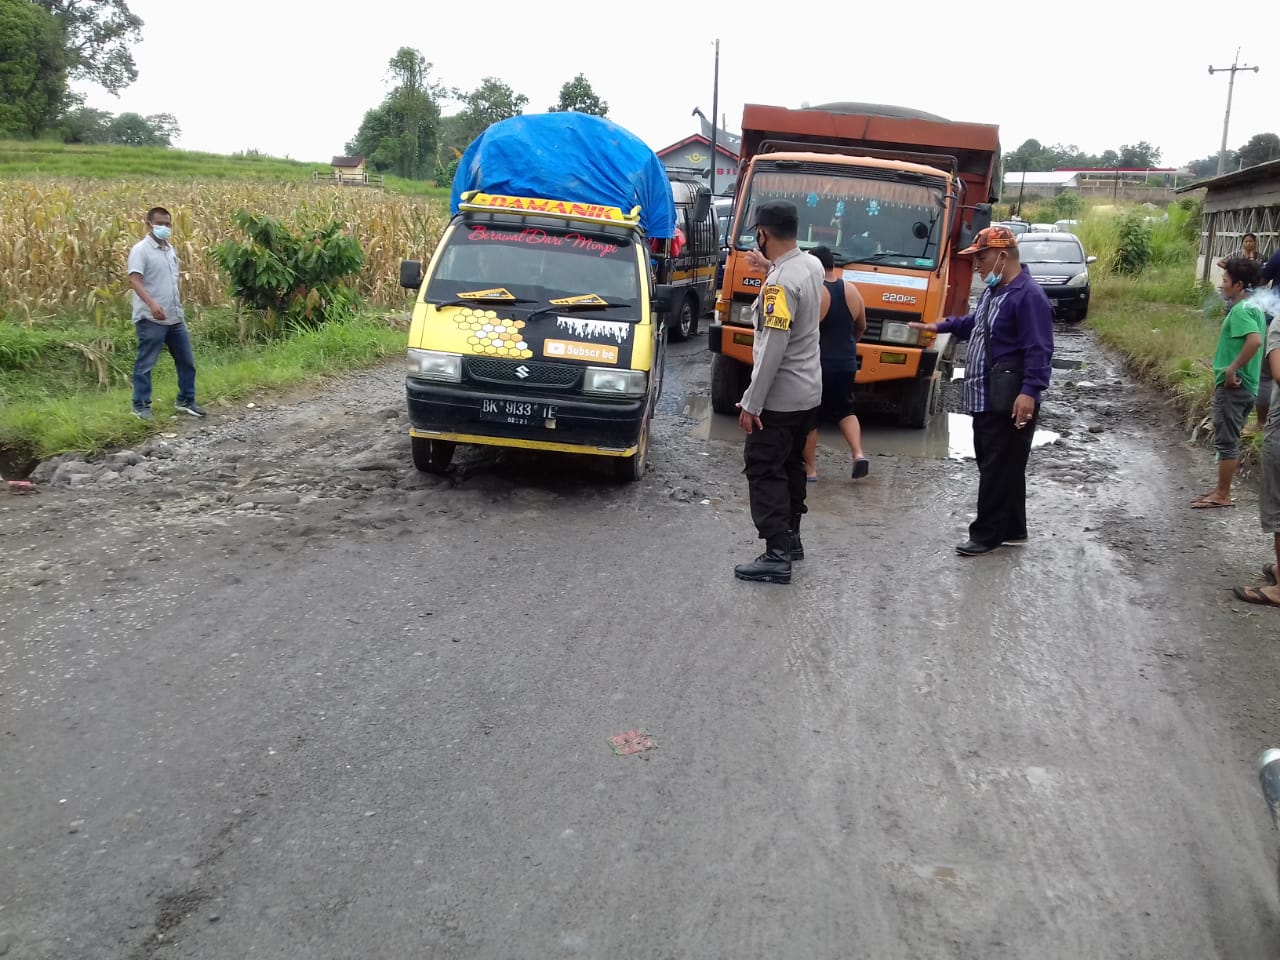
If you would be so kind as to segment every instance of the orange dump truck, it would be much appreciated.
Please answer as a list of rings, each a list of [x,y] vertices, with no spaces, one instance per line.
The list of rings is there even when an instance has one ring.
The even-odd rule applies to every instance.
[[[747,266],[745,254],[754,247],[754,212],[764,202],[781,199],[793,202],[799,211],[799,247],[828,246],[845,281],[856,284],[867,307],[867,330],[857,347],[859,367],[855,387],[859,408],[892,411],[903,426],[924,427],[941,406],[953,348],[949,335],[933,335],[910,329],[908,321],[930,322],[948,315],[966,314],[972,274],[971,258],[957,254],[990,219],[1000,184],[1000,149],[997,126],[956,122],[916,111],[870,104],[834,103],[804,109],[748,104],[743,110],[741,173],[736,189],[730,248],[709,341],[712,358],[712,400],[715,411],[732,414],[749,380],[754,336],[752,306],[765,277]]]

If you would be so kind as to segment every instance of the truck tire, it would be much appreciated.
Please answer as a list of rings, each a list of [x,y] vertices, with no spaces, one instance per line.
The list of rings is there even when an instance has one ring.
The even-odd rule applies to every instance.
[[[904,387],[898,414],[899,426],[914,429],[922,429],[927,426],[932,416],[941,410],[943,395],[942,379],[939,375],[926,380],[913,381]]]
[[[649,438],[651,418],[646,417],[638,440],[636,453],[629,457],[623,457],[613,458],[615,478],[623,482],[638,482],[644,475],[647,465],[647,450]]]
[[[451,441],[435,440],[411,435],[411,451],[414,465],[419,471],[436,474],[443,474],[447,471],[456,449],[456,443]]]
[[[691,294],[684,299],[669,328],[670,339],[676,342],[682,342],[697,333],[698,315],[695,296]]]
[[[748,368],[734,359],[718,353],[712,355],[711,372],[711,391],[712,409],[717,413],[734,415],[738,413],[737,404],[741,399],[749,381]]]

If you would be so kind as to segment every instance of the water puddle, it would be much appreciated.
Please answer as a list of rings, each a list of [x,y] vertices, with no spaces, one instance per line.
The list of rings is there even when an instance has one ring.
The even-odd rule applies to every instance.
[[[965,460],[975,458],[971,421],[967,414],[948,413],[935,416],[927,428],[920,430],[906,429],[879,423],[871,419],[862,421],[863,445],[869,453],[927,459]],[[690,434],[697,439],[740,443],[743,436],[734,417],[712,413],[708,396],[687,399],[683,407],[683,415],[699,421]],[[846,448],[843,438],[834,425],[823,425],[819,430],[819,444],[837,450]],[[1032,446],[1045,446],[1057,441],[1060,435],[1054,431],[1036,430]]]
[[[864,447],[876,453],[926,459],[966,460],[975,458],[971,418],[968,414],[948,413],[936,415],[924,430],[913,430],[881,425],[872,421],[863,425],[862,436]],[[845,443],[837,428],[823,426],[819,432],[819,443],[841,450]],[[1052,444],[1061,437],[1057,432],[1037,429],[1033,438],[1033,447]]]
[[[1053,356],[1051,360],[1051,367],[1056,370],[1078,371],[1086,369],[1086,361],[1076,358]],[[954,365],[952,372],[951,382],[963,381],[965,368],[961,365]]]

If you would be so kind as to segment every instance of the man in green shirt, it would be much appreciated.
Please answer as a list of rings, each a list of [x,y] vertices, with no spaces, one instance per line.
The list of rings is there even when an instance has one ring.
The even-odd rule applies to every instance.
[[[1265,316],[1260,308],[1247,302],[1258,279],[1260,265],[1242,257],[1234,257],[1225,261],[1221,292],[1228,309],[1221,329],[1214,360],[1215,386],[1212,409],[1218,475],[1216,487],[1192,501],[1193,509],[1203,509],[1234,506],[1230,490],[1239,459],[1241,430],[1256,400],[1261,368],[1261,347],[1266,328]]]

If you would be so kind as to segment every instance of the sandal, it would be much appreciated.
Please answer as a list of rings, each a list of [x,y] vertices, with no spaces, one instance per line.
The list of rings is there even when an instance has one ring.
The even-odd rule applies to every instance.
[[[1247,603],[1267,606],[1280,607],[1280,601],[1274,600],[1268,596],[1261,590],[1255,587],[1245,587],[1235,586],[1232,591],[1237,598]]]

